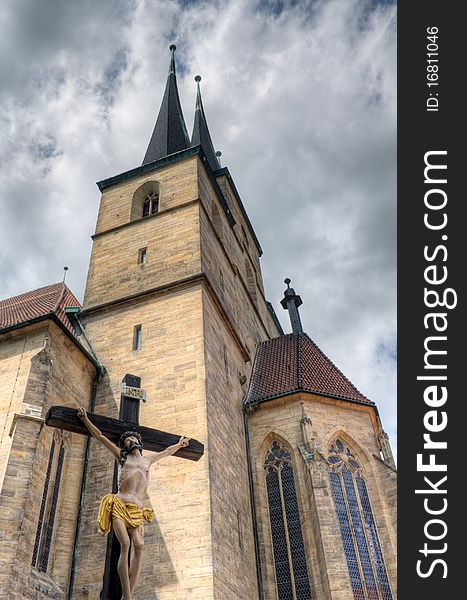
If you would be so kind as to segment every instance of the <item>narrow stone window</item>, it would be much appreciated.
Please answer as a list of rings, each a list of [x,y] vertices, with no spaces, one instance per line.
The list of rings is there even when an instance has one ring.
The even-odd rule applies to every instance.
[[[273,550],[278,600],[311,600],[312,598],[301,526],[300,515],[295,485],[294,472],[290,453],[275,440],[271,446],[264,465],[265,472]]]
[[[330,469],[331,487],[337,514],[339,520],[343,545],[350,577],[351,584],[355,600],[389,600],[393,599],[371,506],[363,473],[360,465],[350,449],[338,438],[330,448],[327,460]]]
[[[46,509],[48,497],[48,492],[55,450],[55,437],[52,441],[49,457],[47,469],[39,516],[39,520],[36,534],[32,560],[32,566],[36,566],[39,549],[39,547]]]
[[[255,304],[257,304],[256,281],[253,272],[249,263],[248,259],[245,259],[245,266],[247,283],[247,287],[250,294]]]
[[[56,442],[54,437],[51,446],[39,516],[38,526],[36,532],[32,561],[32,566],[36,567],[39,571],[47,572],[54,530],[55,521],[65,454],[65,447],[63,439],[61,441],[58,456],[55,456]]]
[[[146,264],[147,260],[147,247],[145,247],[138,250],[138,264],[142,265]]]
[[[221,217],[218,209],[214,202],[211,203],[212,209],[212,222],[215,230],[217,234],[222,241],[223,238],[223,227]]]
[[[249,243],[248,238],[247,236],[244,228],[242,224],[241,229],[244,241],[245,247],[245,249],[249,249]]]
[[[142,341],[142,326],[139,324],[134,327],[133,340],[133,351],[137,351],[141,349]]]
[[[243,552],[244,548],[243,536],[243,532],[241,516],[240,510],[237,509],[237,521],[238,535],[239,547],[242,552]]]
[[[143,204],[142,216],[145,217],[156,214],[158,212],[159,202],[159,195],[154,192],[149,192],[144,199]]]

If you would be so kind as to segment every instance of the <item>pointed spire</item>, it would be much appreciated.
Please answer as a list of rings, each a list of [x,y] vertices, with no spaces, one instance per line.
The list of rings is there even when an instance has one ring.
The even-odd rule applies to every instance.
[[[289,311],[289,315],[292,327],[293,333],[303,333],[303,330],[298,309],[298,307],[302,304],[302,300],[300,296],[296,294],[294,289],[289,286],[291,281],[288,277],[283,281],[287,284],[287,288],[284,293],[284,298],[280,301],[283,308]]]
[[[194,78],[197,83],[197,94],[195,110],[195,117],[191,142],[191,146],[201,145],[202,148],[208,162],[212,170],[215,171],[221,167],[211,139],[203,106],[202,101],[199,82],[201,81],[201,77],[198,75]]]
[[[167,81],[165,90],[162,102],[154,129],[142,164],[144,165],[189,147],[190,143],[182,111],[177,85],[174,51],[176,47],[173,43],[170,47],[171,57]]]

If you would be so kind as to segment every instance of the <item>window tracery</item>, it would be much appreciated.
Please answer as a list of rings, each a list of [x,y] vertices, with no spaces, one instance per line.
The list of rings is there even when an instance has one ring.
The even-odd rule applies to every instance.
[[[312,600],[311,592],[302,533],[299,509],[295,485],[294,471],[291,456],[285,447],[275,440],[271,446],[264,464],[267,490],[275,569],[278,600]]]
[[[340,526],[342,539],[353,592],[355,600],[392,600],[392,595],[367,489],[363,471],[359,462],[350,448],[338,437],[329,449],[327,460],[330,471],[331,487],[337,514]]]
[[[147,217],[147,216],[156,214],[158,212],[159,204],[159,196],[155,191],[147,193],[143,202],[142,217]]]
[[[54,529],[59,494],[65,454],[65,443],[63,437],[59,435],[55,435],[52,440],[42,498],[32,557],[32,566],[36,567],[39,571],[47,572]],[[56,454],[56,445],[60,445]]]
[[[159,182],[154,180],[148,180],[137,188],[134,192],[131,200],[130,217],[130,221],[138,220],[159,213],[161,206],[161,187]]]

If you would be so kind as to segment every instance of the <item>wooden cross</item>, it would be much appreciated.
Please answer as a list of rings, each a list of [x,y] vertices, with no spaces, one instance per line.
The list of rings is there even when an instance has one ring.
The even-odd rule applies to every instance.
[[[115,419],[100,415],[88,413],[89,420],[108,438],[117,445],[120,437],[126,431],[136,431],[142,436],[144,450],[159,452],[178,442],[181,436],[164,432],[139,425],[139,417],[140,395],[136,393],[141,384],[141,378],[137,376],[126,374],[122,382],[122,390],[120,406],[119,419]],[[105,567],[101,600],[119,600],[122,595],[120,580],[117,570],[117,565],[120,552],[120,547],[117,539],[112,530],[108,536]],[[76,409],[60,406],[53,406],[48,411],[45,421],[47,425],[80,434],[90,436],[89,431],[78,417]],[[191,439],[188,447],[179,449],[173,456],[198,461],[204,454],[204,445],[197,440]],[[113,493],[118,491],[118,465],[114,464]]]

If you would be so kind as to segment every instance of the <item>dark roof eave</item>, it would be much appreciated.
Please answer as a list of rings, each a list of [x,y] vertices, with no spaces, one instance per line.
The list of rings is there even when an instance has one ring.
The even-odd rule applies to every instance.
[[[222,206],[232,228],[236,223],[236,222],[232,214],[222,191],[216,178],[221,170],[217,170],[213,172],[209,164],[209,162],[203,150],[201,144],[192,148],[197,150],[205,168],[208,176],[212,184],[218,198]]]
[[[217,181],[215,176],[218,172],[213,173],[209,165],[201,146],[198,145],[175,153],[153,162],[145,164],[102,181],[97,182],[97,186],[101,192],[106,189],[112,186],[141,175],[158,170],[163,167],[188,157],[198,155],[205,165],[207,173],[231,226],[232,228],[236,223]]]
[[[143,165],[98,182],[96,184],[101,192],[105,189],[122,182],[144,174],[150,172],[158,170],[160,168],[178,161],[190,156],[200,153],[198,147],[193,148],[188,148],[172,154],[160,159]]]
[[[310,393],[316,395],[345,401],[374,408],[378,412],[376,404],[371,401],[362,401],[342,396],[335,395],[305,388],[297,388],[283,393],[270,396],[257,400],[248,402],[248,401],[243,402],[246,409],[250,408],[254,408],[259,405],[272,400],[280,398],[299,393]]]
[[[53,318],[54,313],[50,312],[45,314],[35,317],[4,327],[0,328],[0,335],[7,333],[13,330],[19,329],[45,320]]]
[[[266,305],[269,312],[281,336],[284,335],[284,332],[281,324],[278,318],[273,306],[271,302],[267,301],[266,300]]]
[[[229,182],[234,193],[240,208],[240,210],[246,222],[248,228],[251,234],[259,252],[259,256],[262,256],[263,251],[243,204],[232,177],[227,167],[223,167],[215,172],[216,177],[219,176],[226,176]]]
[[[52,320],[83,353],[94,366],[98,370],[100,371],[102,367],[80,342],[67,328],[57,315],[53,311],[45,314],[0,329],[0,335],[7,333],[14,330],[23,328],[41,322],[41,321]]]

